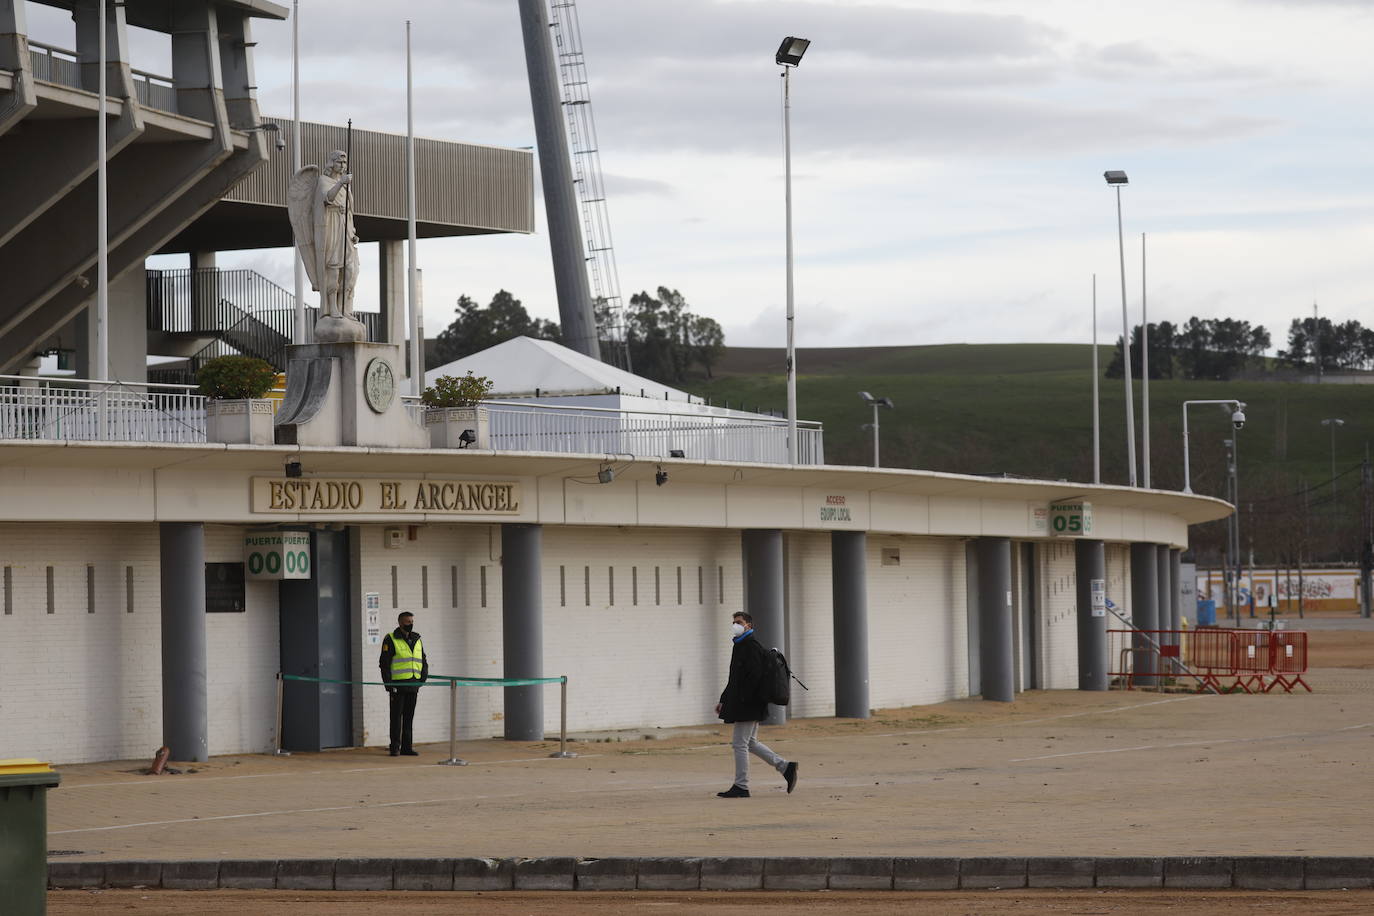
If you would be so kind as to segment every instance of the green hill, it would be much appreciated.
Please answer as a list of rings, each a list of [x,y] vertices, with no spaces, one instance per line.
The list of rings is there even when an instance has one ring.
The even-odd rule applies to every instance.
[[[861,390],[893,399],[897,408],[881,412],[881,459],[884,466],[1088,481],[1092,479],[1091,346],[1069,344],[992,344],[798,350],[798,417],[824,423],[827,463],[862,465],[872,464],[871,409],[858,397]],[[1315,513],[1335,513],[1357,527],[1361,505],[1359,466],[1374,432],[1374,386],[1305,383],[1260,379],[1225,382],[1154,380],[1150,386],[1151,485],[1159,489],[1182,489],[1182,403],[1186,400],[1234,398],[1246,402],[1247,425],[1239,434],[1239,490],[1242,507],[1258,526],[1272,526],[1267,542],[1292,533],[1292,507],[1305,500],[1318,527],[1332,528],[1338,522]],[[786,399],[783,350],[729,347],[711,379],[687,387],[713,402],[785,412]],[[1195,492],[1222,496],[1225,486],[1225,440],[1233,436],[1228,410],[1199,404],[1189,409],[1192,486]],[[1100,378],[1102,480],[1107,483],[1127,483],[1123,380]],[[1332,454],[1330,430],[1320,419],[1343,418],[1335,440],[1336,488],[1330,488]],[[1134,383],[1137,439],[1143,439],[1139,380]],[[1112,349],[1102,345],[1098,361],[1104,370]]]

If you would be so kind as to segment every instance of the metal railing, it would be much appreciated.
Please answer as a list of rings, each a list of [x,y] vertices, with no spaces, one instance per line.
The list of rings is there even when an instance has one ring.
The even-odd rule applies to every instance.
[[[285,346],[290,345],[294,329],[294,295],[256,272],[248,269],[187,268],[147,271],[147,329],[172,334],[209,336],[216,339],[191,356],[185,369],[157,370],[149,374],[162,382],[192,384],[196,371],[208,360],[221,355],[240,354],[265,359],[281,372],[286,368]],[[364,323],[370,340],[377,340],[381,329],[381,314],[376,312],[359,312],[355,315]],[[307,308],[307,343],[312,342],[317,308]]]
[[[79,63],[75,52],[37,42],[29,41],[31,65],[35,79],[75,88],[82,88]]]
[[[690,459],[742,462],[786,463],[786,427],[782,421],[669,413],[659,414],[618,409],[494,402],[488,409],[491,448],[498,450],[667,457],[677,449]],[[45,439],[85,441],[206,442],[205,399],[192,385],[104,382],[85,379],[0,376],[0,439]],[[799,427],[799,462],[805,464],[823,464],[823,431],[817,423]],[[422,419],[423,406],[408,397],[403,404],[417,420]]]
[[[36,79],[83,90],[79,57],[75,51],[31,41],[29,45],[32,70]],[[169,112],[177,112],[177,99],[174,80],[170,77],[131,68],[134,89],[138,102],[143,106]]]
[[[679,413],[664,413],[619,409],[493,401],[488,403],[490,445],[495,450],[617,454],[667,457],[674,449],[693,459],[787,464],[787,429],[786,420]],[[819,423],[803,421],[798,424],[798,464],[823,464],[823,431]]]
[[[190,387],[96,381],[81,379],[40,380],[17,376],[0,376],[0,439],[84,441],[206,442],[205,399]]]

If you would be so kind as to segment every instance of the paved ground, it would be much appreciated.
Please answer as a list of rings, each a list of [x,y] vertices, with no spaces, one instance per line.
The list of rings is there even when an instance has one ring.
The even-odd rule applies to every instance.
[[[399,893],[161,892],[131,891],[68,892],[50,894],[48,916],[91,916],[115,912],[133,912],[143,916],[250,914],[256,916],[363,916],[399,912],[409,916],[445,916],[473,912],[488,916],[602,916],[606,914],[670,914],[674,916],[779,916],[837,914],[848,916],[886,916],[918,912],[924,916],[971,916],[975,914],[1055,914],[1059,916],[1124,916],[1128,914],[1162,914],[1196,916],[1250,916],[1254,914],[1291,913],[1313,916],[1365,916],[1374,909],[1374,892],[1256,892],[1066,891],[845,892],[611,893],[577,892],[476,894],[472,893]]]
[[[573,745],[579,756],[565,760],[547,758],[555,743],[466,742],[458,747],[470,767],[435,766],[447,748],[433,746],[419,758],[389,758],[374,748],[275,759],[266,756],[216,758],[192,774],[149,777],[129,762],[62,767],[63,786],[49,794],[49,848],[84,860],[366,857],[367,856],[1001,855],[1374,855],[1367,812],[1374,809],[1374,628],[1313,629],[1311,694],[1196,696],[1194,694],[1030,692],[1008,705],[969,700],[880,713],[870,720],[803,720],[765,731],[764,740],[801,765],[801,783],[793,796],[773,772],[755,768],[755,798],[724,801],[714,797],[731,779],[725,729],[718,726],[658,732],[649,737],[633,732]],[[330,905],[324,896],[279,892],[252,899],[251,892],[196,892],[195,910],[294,914],[353,912],[342,904]],[[103,911],[179,912],[170,892],[52,893],[53,914]],[[1175,895],[1132,896],[1124,904],[1094,893],[1066,894],[1064,907],[1028,891],[1021,912],[1152,912],[1180,908]],[[692,903],[689,895],[617,895],[614,910],[734,913],[727,901]],[[1356,912],[1326,908],[1336,897],[1322,897],[1321,909],[1275,895],[1222,897],[1215,910],[1201,907],[1201,896],[1182,910],[1225,914],[1277,906],[1303,912]],[[863,910],[859,895],[793,895],[798,911],[897,912],[911,905],[894,896]],[[482,912],[576,912],[584,905],[560,896],[512,895],[509,911],[485,896]],[[968,891],[950,899],[948,909],[923,893],[921,910],[933,913],[982,912]],[[454,911],[437,898],[407,894],[407,914]],[[1374,897],[1364,892],[1340,896],[1338,905],[1370,909]],[[382,895],[367,893],[369,910],[381,905]]]

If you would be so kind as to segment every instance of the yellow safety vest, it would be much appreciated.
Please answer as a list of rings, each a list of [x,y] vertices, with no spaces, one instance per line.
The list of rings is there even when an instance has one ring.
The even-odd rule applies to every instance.
[[[394,653],[391,665],[391,681],[417,680],[421,678],[423,667],[423,653],[422,640],[416,639],[413,650],[404,639],[396,638],[392,633],[391,638]]]

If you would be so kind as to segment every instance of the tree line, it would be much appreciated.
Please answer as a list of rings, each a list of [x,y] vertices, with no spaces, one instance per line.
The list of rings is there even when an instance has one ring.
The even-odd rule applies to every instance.
[[[680,291],[660,286],[654,295],[645,290],[632,296],[621,320],[634,373],[667,384],[683,382],[698,368],[709,378],[713,367],[724,352],[724,332],[714,319],[692,313]],[[428,362],[431,369],[520,336],[562,343],[561,329],[557,322],[531,317],[520,300],[502,288],[483,307],[464,293],[457,300],[454,320],[438,334]],[[614,318],[604,304],[599,302],[596,312],[603,350],[612,345],[606,334]]]
[[[1150,379],[1181,378],[1197,380],[1228,380],[1249,372],[1269,370],[1271,364],[1265,354],[1271,346],[1271,334],[1263,326],[1232,318],[1204,319],[1193,317],[1179,326],[1168,321],[1148,324],[1148,359]],[[1319,367],[1324,371],[1374,369],[1374,328],[1365,328],[1356,319],[1337,324],[1326,318],[1292,319],[1285,349],[1279,350],[1272,364],[1275,368],[1311,371]],[[1132,328],[1130,348],[1131,371],[1135,378],[1141,375],[1142,325]],[[1124,363],[1122,340],[1118,336],[1112,358],[1105,373],[1108,378],[1122,378]]]

